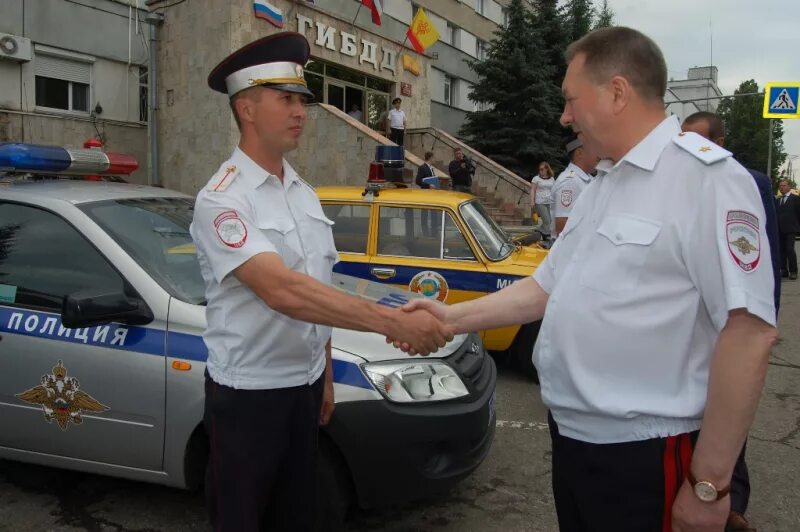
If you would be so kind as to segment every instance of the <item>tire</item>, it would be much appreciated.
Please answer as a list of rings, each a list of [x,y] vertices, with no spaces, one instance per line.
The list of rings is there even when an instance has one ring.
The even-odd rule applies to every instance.
[[[343,458],[334,445],[324,433],[320,433],[317,482],[317,513],[313,529],[317,532],[336,532],[342,529],[353,499],[353,490],[350,476]]]
[[[538,373],[533,363],[532,358],[533,348],[541,326],[541,320],[536,322],[523,325],[520,329],[510,349],[512,358],[521,372],[537,384],[539,383]]]

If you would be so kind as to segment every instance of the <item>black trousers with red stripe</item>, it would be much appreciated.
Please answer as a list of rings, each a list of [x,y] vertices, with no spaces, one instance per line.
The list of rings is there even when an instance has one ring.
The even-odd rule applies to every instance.
[[[560,532],[671,532],[671,509],[678,491],[687,473],[698,432],[665,438],[612,444],[593,444],[560,436],[556,422],[548,416],[552,445],[552,482]]]
[[[204,424],[209,437],[210,453],[206,477],[206,503],[214,532],[301,531],[312,530],[316,507],[316,472],[319,417],[323,390],[324,375],[310,385],[269,390],[241,390],[218,384],[206,375]]]

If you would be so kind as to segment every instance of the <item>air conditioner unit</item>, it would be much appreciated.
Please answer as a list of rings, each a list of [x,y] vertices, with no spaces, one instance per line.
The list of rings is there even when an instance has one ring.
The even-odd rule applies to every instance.
[[[0,33],[0,60],[9,60],[19,62],[26,62],[32,60],[32,48],[30,39],[23,37]]]

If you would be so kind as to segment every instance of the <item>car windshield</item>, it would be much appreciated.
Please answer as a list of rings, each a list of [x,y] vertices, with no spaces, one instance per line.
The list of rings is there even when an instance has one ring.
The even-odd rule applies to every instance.
[[[462,204],[459,209],[464,220],[488,258],[493,261],[498,261],[507,257],[515,248],[515,246],[507,234],[490,218],[482,205],[476,199],[472,201]]]
[[[205,287],[196,254],[196,250],[189,231],[193,210],[193,203],[190,199],[162,197],[105,201],[81,205],[82,210],[100,226],[159,284],[172,296],[191,304],[205,304]]]

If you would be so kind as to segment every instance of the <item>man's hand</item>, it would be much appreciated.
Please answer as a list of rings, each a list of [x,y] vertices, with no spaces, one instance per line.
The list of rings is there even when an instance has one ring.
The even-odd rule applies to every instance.
[[[688,481],[684,480],[672,508],[672,532],[723,532],[730,510],[730,497],[727,496],[718,501],[709,503],[699,500],[693,491]]]
[[[328,424],[331,418],[335,408],[335,403],[333,382],[326,377],[325,381],[319,422],[320,426],[324,426]]]
[[[435,300],[419,298],[413,300],[401,307],[402,311],[409,313],[422,313],[422,315],[430,314],[437,320],[447,326],[447,312],[448,306]],[[419,350],[415,349],[412,344],[397,337],[387,337],[387,343],[392,343],[394,346],[411,355],[420,354]],[[449,327],[451,333],[452,335],[452,327]]]
[[[412,355],[418,354],[424,356],[436,351],[454,338],[454,332],[452,327],[443,323],[436,315],[424,310],[424,305],[417,309],[398,310],[392,318],[392,326],[390,332],[387,336],[387,342],[392,342],[397,347],[402,346],[406,347],[404,351]]]

